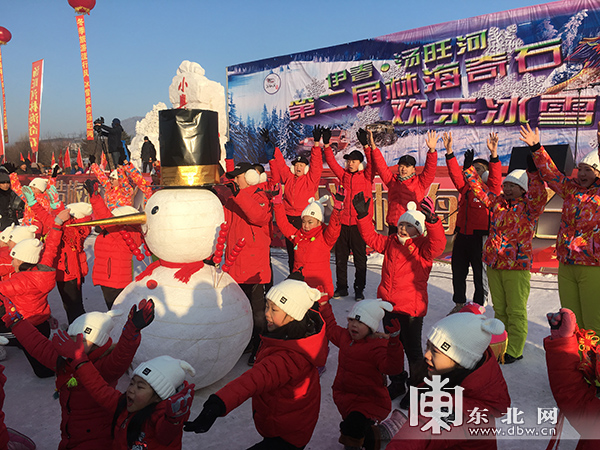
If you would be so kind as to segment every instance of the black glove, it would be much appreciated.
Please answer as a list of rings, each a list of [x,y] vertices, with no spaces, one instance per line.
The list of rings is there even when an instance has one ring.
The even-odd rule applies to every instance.
[[[234,197],[240,192],[240,189],[236,182],[231,181],[233,182],[226,183],[226,186],[231,190]]]
[[[211,394],[203,406],[203,409],[197,418],[193,421],[185,422],[183,430],[187,432],[204,433],[210,429],[218,417],[223,416],[226,412],[226,407],[221,398],[214,394]]]
[[[357,219],[361,219],[369,215],[369,208],[371,200],[370,198],[365,201],[363,192],[359,192],[353,199],[352,202],[355,210],[357,214]]]
[[[322,134],[323,129],[320,125],[316,125],[313,129],[312,133],[315,144],[316,144],[320,141]]]
[[[90,197],[96,193],[97,193],[98,189],[98,180],[88,179],[84,182],[84,187],[90,196]]]
[[[363,147],[367,145],[368,145],[368,135],[365,129],[359,128],[359,129],[356,134],[357,138]]]
[[[474,151],[473,149],[469,149],[465,151],[463,170],[467,169],[473,165],[474,155]]]
[[[259,131],[260,136],[261,136],[265,143],[270,142],[269,132],[268,129],[264,128],[260,128]]]
[[[434,205],[432,199],[426,196],[420,203],[421,212],[425,215],[425,219],[428,223],[432,224],[436,223],[439,219],[437,215],[434,210]]]
[[[60,168],[57,164],[53,169],[51,177],[54,178],[56,178],[58,174],[58,172]]]
[[[330,128],[323,128],[322,131],[322,136],[324,145],[328,145],[330,141],[332,133]]]
[[[538,169],[535,163],[531,154],[528,154],[526,159],[527,163],[527,172],[532,173],[538,172],[537,171]]]

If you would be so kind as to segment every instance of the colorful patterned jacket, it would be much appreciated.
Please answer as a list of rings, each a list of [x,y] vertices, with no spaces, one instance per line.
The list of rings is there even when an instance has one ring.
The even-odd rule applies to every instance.
[[[105,193],[104,197],[107,207],[111,210],[121,206],[131,206],[133,203],[133,190],[122,168],[120,166],[117,170],[119,182],[118,186],[112,187],[111,183],[108,176],[104,172],[98,165],[94,163],[90,167],[91,171],[97,178],[102,185]]]
[[[576,180],[565,177],[557,168],[548,154],[542,146],[539,150],[532,151],[534,160],[544,181],[548,184],[549,188],[556,192],[563,200],[563,205],[561,221],[557,239],[556,248],[558,260],[564,264],[575,264],[595,266],[600,265],[600,180],[598,179],[588,188],[581,187]]]
[[[41,222],[35,218],[35,214],[27,203],[27,201],[22,191],[22,186],[17,174],[14,172],[9,175],[11,180],[11,188],[25,203],[23,215],[22,225],[26,226],[33,225],[38,227],[38,234],[41,235],[45,234],[50,230],[42,230],[43,227]],[[46,193],[35,193],[35,197],[38,203],[43,206],[47,212],[51,213],[50,201]],[[55,178],[50,177],[48,180],[47,190],[50,186],[54,186],[56,182]]]
[[[473,166],[465,171],[466,180],[477,198],[484,203],[491,212],[490,221],[490,232],[483,251],[483,262],[494,269],[509,270],[530,270],[532,261],[532,239],[537,225],[537,221],[543,210],[547,201],[547,193],[539,172],[528,173],[529,183],[529,189],[523,197],[512,201],[506,200],[503,194],[497,195],[490,192],[477,173]]]

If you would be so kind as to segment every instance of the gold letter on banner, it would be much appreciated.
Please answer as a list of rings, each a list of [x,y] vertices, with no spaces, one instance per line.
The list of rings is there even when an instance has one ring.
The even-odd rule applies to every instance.
[[[2,103],[3,121],[4,143],[8,143],[8,133],[7,124],[6,107],[5,94],[4,81],[2,64],[1,49],[0,51],[0,82],[2,93]],[[5,153],[2,152],[1,156]]]
[[[84,15],[77,15],[76,17],[78,34],[79,38],[84,85],[85,101],[86,123],[86,136],[87,140],[94,140],[93,131],[93,119],[91,99],[91,94],[88,62],[87,49]]]
[[[28,125],[29,142],[33,153],[36,153],[38,150],[40,130],[40,115],[43,75],[43,59],[32,63],[32,73],[30,95]]]

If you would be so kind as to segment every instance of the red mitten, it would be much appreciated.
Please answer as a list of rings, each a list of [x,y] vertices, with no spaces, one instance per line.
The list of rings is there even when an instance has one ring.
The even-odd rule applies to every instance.
[[[400,334],[401,326],[399,320],[395,318],[391,320],[391,326],[386,326],[386,330],[389,334],[389,345],[396,345],[398,344],[400,340],[399,336]]]
[[[82,333],[77,335],[76,341],[73,341],[69,335],[64,330],[58,330],[54,336],[52,342],[59,355],[63,356],[64,358],[72,360],[75,367],[79,364],[88,361],[88,358],[85,350]]]
[[[167,399],[167,415],[173,419],[177,419],[187,414],[190,410],[193,401],[195,385],[184,381],[184,387],[177,393]]]
[[[573,312],[569,309],[565,308],[561,308],[558,313],[548,313],[547,316],[551,329],[551,339],[557,339],[571,336],[575,333],[577,325],[576,324],[576,318]]]

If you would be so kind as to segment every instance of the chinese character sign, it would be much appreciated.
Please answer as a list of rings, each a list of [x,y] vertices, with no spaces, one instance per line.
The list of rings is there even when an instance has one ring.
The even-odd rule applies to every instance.
[[[331,143],[337,159],[359,146],[354,133],[360,127],[376,124],[393,131],[375,139],[390,164],[406,153],[413,153],[420,165],[426,157],[425,132],[430,129],[452,132],[456,151],[474,148],[480,157],[489,158],[485,143],[490,131],[500,135],[499,156],[506,165],[513,147],[524,145],[519,139],[519,127],[526,123],[540,127],[544,144],[569,144],[580,149],[577,160],[598,146],[595,131],[599,119],[600,71],[600,3],[592,0],[581,0],[577,2],[558,2],[524,8],[401,32],[376,38],[228,67],[228,91],[230,136],[236,147],[236,160],[253,160],[262,153],[262,142],[256,137],[258,128],[268,128],[287,159],[310,152],[312,128],[318,124],[345,131],[350,140],[343,145]],[[265,83],[270,79],[278,79],[278,83]]]
[[[34,154],[38,151],[40,128],[40,122],[41,102],[43,78],[43,60],[40,60],[32,63],[32,72],[30,92],[29,112],[28,119],[28,131],[30,146]]]
[[[85,102],[86,126],[86,136],[87,140],[94,140],[93,131],[93,119],[91,99],[91,95],[89,71],[85,27],[85,22],[84,15],[77,15],[76,17],[78,34],[80,46],[81,59],[83,75]]]
[[[6,106],[5,93],[4,80],[2,63],[1,48],[0,46],[0,85],[2,93],[2,125],[4,138],[3,141],[4,143],[8,143],[8,131],[7,127]]]

